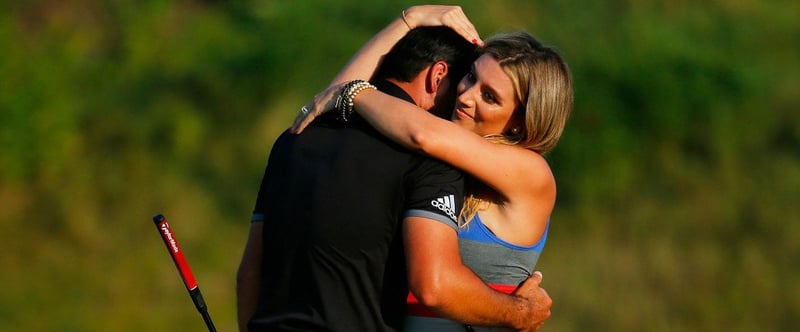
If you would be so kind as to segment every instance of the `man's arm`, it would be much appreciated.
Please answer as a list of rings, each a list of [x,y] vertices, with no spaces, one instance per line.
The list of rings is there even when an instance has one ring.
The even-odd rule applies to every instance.
[[[514,295],[508,295],[493,290],[489,287],[467,267],[463,265],[459,254],[457,234],[452,228],[437,221],[419,217],[407,217],[403,222],[404,242],[407,257],[410,289],[421,303],[442,316],[471,325],[506,326],[525,331],[537,329],[550,315],[551,300],[545,291],[539,287],[540,275],[535,276],[526,281]]]
[[[255,312],[259,294],[259,286],[261,270],[262,244],[263,230],[263,222],[251,222],[248,238],[240,264],[237,273],[237,311],[239,331],[247,331],[247,324],[249,320]]]

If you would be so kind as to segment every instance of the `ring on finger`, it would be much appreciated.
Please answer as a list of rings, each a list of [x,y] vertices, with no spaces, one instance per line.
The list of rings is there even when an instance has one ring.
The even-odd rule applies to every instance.
[[[303,106],[300,111],[303,115],[307,115],[310,111],[308,107],[307,106]]]

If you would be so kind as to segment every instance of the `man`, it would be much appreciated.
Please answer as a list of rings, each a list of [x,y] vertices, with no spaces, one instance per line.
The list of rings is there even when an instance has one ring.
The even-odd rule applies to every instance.
[[[459,261],[456,233],[441,223],[454,223],[463,199],[463,179],[460,172],[445,164],[406,150],[385,138],[357,117],[345,126],[322,116],[300,136],[283,133],[274,144],[259,192],[248,239],[237,279],[240,330],[246,325],[252,331],[396,331],[402,324],[409,278],[414,281],[412,291],[438,314],[470,324],[512,326],[526,329],[541,322],[543,317],[533,315],[541,310],[549,313],[549,298],[538,286],[538,280],[524,285],[518,297],[493,291]],[[474,47],[447,27],[413,29],[390,51],[376,74],[375,83],[380,90],[429,110],[452,109],[456,80],[464,75],[471,64]],[[409,247],[418,245],[436,250],[429,253],[431,259],[417,258],[406,262],[404,257]]]

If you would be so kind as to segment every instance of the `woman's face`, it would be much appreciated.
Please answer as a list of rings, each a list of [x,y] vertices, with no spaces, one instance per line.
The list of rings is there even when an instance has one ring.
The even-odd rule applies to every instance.
[[[507,126],[517,105],[512,80],[503,70],[499,63],[491,55],[483,55],[474,62],[470,71],[459,83],[457,89],[458,94],[451,120],[456,123],[482,136],[493,134],[500,134],[507,131]]]

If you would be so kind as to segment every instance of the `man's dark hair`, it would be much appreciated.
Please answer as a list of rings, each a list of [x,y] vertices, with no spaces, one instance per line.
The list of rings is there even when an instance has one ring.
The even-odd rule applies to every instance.
[[[374,79],[395,79],[405,82],[410,82],[426,67],[438,61],[444,61],[449,65],[448,76],[456,83],[466,74],[476,57],[476,46],[467,41],[451,29],[447,27],[437,26],[439,27],[419,27],[410,31],[401,39],[395,45],[384,57],[375,75]]]

